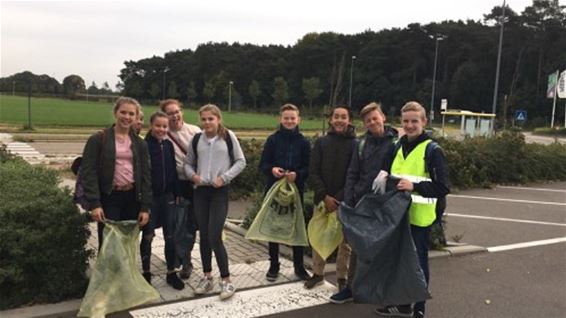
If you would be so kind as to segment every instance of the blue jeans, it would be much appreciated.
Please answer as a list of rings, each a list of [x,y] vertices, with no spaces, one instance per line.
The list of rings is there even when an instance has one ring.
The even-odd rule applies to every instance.
[[[160,196],[153,196],[151,208],[150,221],[142,228],[142,238],[140,244],[140,252],[142,263],[142,268],[145,273],[150,271],[152,247],[151,248],[152,241],[155,235],[155,229],[162,226],[164,240],[165,244],[164,249],[167,267],[168,272],[174,270],[175,262],[175,249],[173,237],[175,227],[173,223],[174,219],[171,213],[171,209],[174,204],[175,197],[171,192]]]
[[[425,277],[426,282],[428,287],[429,281],[429,269],[428,254],[430,235],[430,227],[420,227],[411,225],[411,232],[412,236],[417,252],[419,263]],[[424,315],[425,311],[425,301],[415,303],[414,310],[416,312],[421,311]]]

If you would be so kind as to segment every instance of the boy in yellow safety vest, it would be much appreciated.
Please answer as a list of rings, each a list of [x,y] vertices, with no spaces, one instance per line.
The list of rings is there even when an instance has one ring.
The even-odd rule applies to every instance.
[[[418,256],[420,266],[428,285],[429,275],[428,255],[430,227],[445,208],[445,197],[449,193],[448,180],[448,173],[444,155],[440,146],[432,147],[427,152],[427,147],[433,142],[428,134],[424,131],[427,121],[425,109],[419,103],[412,101],[405,104],[401,110],[401,124],[405,134],[399,141],[401,147],[396,147],[397,151],[392,154],[392,162],[390,170],[391,175],[400,178],[397,188],[398,191],[411,191],[412,202],[409,209],[409,218],[411,226],[411,232]],[[382,316],[411,317],[424,317],[425,311],[425,301],[414,304],[414,308],[409,304],[385,307],[376,309],[376,313]]]

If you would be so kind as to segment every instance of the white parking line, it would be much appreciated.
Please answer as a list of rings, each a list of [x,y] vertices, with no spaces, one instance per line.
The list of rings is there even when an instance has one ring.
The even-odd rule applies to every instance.
[[[487,220],[503,221],[508,222],[525,223],[529,224],[546,225],[565,227],[566,227],[566,224],[562,223],[556,223],[550,222],[538,221],[519,219],[504,218],[483,216],[473,215],[454,213],[445,213],[445,215],[449,216],[467,218]]]
[[[521,243],[505,245],[490,247],[486,248],[490,252],[498,252],[516,249],[531,247],[546,245],[555,244],[559,243],[566,242],[566,237],[560,237],[558,238],[548,239],[544,240],[534,241]]]
[[[524,187],[506,186],[497,186],[497,188],[507,189],[526,190],[540,191],[551,192],[565,193],[566,195],[566,190],[559,189],[539,188]]]
[[[556,202],[535,201],[531,200],[527,200],[509,199],[503,198],[485,197],[479,196],[459,195],[455,195],[452,194],[447,196],[450,197],[456,198],[473,199],[484,200],[501,201],[505,202],[522,203],[534,204],[547,205],[562,206],[566,206],[566,203]]]

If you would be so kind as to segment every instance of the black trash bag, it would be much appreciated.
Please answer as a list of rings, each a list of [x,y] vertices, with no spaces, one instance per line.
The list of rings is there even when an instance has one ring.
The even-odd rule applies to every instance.
[[[173,236],[173,240],[176,254],[178,258],[182,259],[186,255],[187,255],[192,248],[195,238],[189,230],[189,222],[192,222],[187,214],[187,207],[190,203],[186,200],[180,200],[179,204],[173,204],[171,208],[172,219],[173,217],[172,223],[174,227]]]
[[[371,193],[364,196],[354,209],[344,204],[339,207],[339,218],[342,224],[346,238],[357,256],[357,266],[352,286],[354,300],[359,303],[369,303],[381,306],[409,304],[425,300],[430,298],[424,275],[420,267],[416,251],[411,234],[408,213],[411,197],[409,192],[401,192],[393,190],[382,195]]]

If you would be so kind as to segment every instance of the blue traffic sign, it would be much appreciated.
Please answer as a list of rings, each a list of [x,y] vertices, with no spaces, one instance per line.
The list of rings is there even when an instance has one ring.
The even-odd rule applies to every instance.
[[[527,119],[527,111],[525,110],[519,110],[515,111],[515,120],[520,121],[526,121]]]

